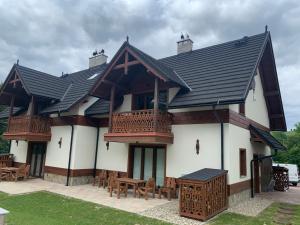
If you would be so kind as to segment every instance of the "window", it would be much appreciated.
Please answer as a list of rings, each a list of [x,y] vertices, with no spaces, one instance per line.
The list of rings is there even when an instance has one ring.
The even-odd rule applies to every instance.
[[[239,153],[240,159],[240,176],[246,176],[247,174],[247,166],[246,153],[246,149],[240,149]]]
[[[245,103],[241,103],[240,105],[239,103],[239,112],[241,115],[245,115]]]

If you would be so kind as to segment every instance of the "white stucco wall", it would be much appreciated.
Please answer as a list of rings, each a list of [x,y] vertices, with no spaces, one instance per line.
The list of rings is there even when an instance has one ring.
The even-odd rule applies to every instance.
[[[129,95],[124,95],[124,99],[122,104],[114,111],[116,112],[126,112],[131,111],[132,103],[132,94],[127,94]]]
[[[26,163],[27,155],[28,146],[28,142],[24,141],[18,141],[18,146],[17,143],[15,140],[12,140],[11,145],[10,153],[13,154],[14,154],[14,161],[22,163]]]
[[[257,74],[254,79],[255,79],[256,86],[255,84],[255,90],[250,90],[246,99],[245,106],[245,116],[267,127],[269,127],[269,121],[267,108],[263,92],[263,90],[260,75],[258,70]]]
[[[253,154],[256,153],[264,155],[270,155],[270,148],[264,144],[256,143],[254,144],[250,142],[250,131],[246,129],[230,124],[227,135],[228,135],[226,144],[225,159],[225,169],[229,170],[228,177],[228,184],[231,184],[251,179],[250,178],[250,162],[253,158]],[[240,168],[239,151],[240,147],[246,149],[247,169],[247,176],[240,177]]]
[[[100,128],[99,137],[98,151],[97,164],[97,169],[103,169],[127,172],[128,154],[128,149],[129,145],[125,143],[116,143],[110,142],[109,144],[109,148],[107,151],[106,143],[104,140],[104,133],[108,133],[108,128]]]
[[[85,126],[80,126],[76,125],[75,127],[74,125],[73,147],[71,165],[71,169],[87,169],[94,168],[95,152],[96,144],[97,128]]]
[[[214,168],[219,169],[221,168],[220,143],[220,124],[195,124],[191,125],[173,125],[172,130],[174,134],[174,143],[167,146],[167,159],[166,176],[175,177],[179,177],[185,174],[193,172],[205,168]],[[196,140],[199,139],[200,147],[199,155],[196,154]],[[228,124],[224,124],[224,132],[226,133],[228,129]]]
[[[63,168],[68,168],[68,163],[70,146],[71,130],[71,126],[53,126],[55,127],[51,127],[51,132],[52,134],[51,141],[49,141],[47,145],[45,166],[49,166]],[[62,138],[62,144],[60,149],[59,146],[58,141],[59,143],[60,138]]]

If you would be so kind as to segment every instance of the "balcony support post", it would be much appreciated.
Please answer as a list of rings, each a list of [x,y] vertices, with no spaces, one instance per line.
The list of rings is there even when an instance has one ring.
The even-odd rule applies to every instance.
[[[111,88],[110,100],[110,104],[109,119],[109,132],[112,132],[112,118],[114,107],[115,91],[115,87],[114,84]]]
[[[158,113],[159,103],[158,105],[159,101],[159,91],[158,82],[158,78],[155,78],[154,93],[154,128],[155,132],[157,131],[157,127]]]
[[[27,111],[27,115],[29,116],[28,129],[29,133],[31,131],[32,117],[34,115],[34,111],[35,105],[34,107],[35,102],[34,102],[35,100],[33,96],[31,96],[31,100]]]

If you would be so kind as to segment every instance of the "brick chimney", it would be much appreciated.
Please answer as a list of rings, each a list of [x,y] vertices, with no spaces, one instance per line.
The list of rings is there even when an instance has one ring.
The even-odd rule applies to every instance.
[[[92,57],[89,58],[89,68],[90,68],[101,65],[106,63],[107,61],[108,55],[107,57],[104,53],[104,50],[103,49],[99,52],[97,52],[97,50],[93,52]]]
[[[182,34],[180,39],[181,40],[177,42],[177,54],[188,52],[192,51],[193,45],[193,41],[190,39],[188,33],[185,38],[183,34]]]

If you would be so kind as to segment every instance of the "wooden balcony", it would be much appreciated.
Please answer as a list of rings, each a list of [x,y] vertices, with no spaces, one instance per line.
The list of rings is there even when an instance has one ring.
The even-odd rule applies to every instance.
[[[8,127],[7,131],[3,135],[4,138],[8,140],[16,140],[37,141],[50,141],[51,139],[51,135],[50,122],[49,118],[46,118],[38,116],[16,116],[14,117],[10,117],[8,121]]]
[[[173,135],[171,131],[172,117],[171,113],[166,112],[151,110],[142,110],[126,112],[118,113],[113,113],[111,127],[108,133],[104,134],[104,140],[111,142],[134,143],[173,143]]]

